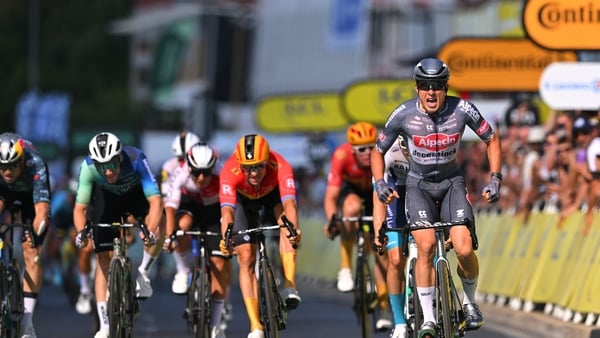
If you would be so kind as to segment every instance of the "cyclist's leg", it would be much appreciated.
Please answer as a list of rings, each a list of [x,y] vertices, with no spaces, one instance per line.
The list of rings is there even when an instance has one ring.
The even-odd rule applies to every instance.
[[[479,266],[477,257],[474,251],[472,236],[476,234],[471,234],[467,226],[455,226],[450,229],[450,234],[455,252],[458,260],[457,271],[462,283],[464,295],[463,300],[467,322],[468,329],[477,329],[483,325],[483,317],[476,303],[476,297],[475,299],[479,270]],[[457,177],[450,179],[452,184],[446,197],[442,202],[443,220],[460,221],[466,218],[470,224],[474,224],[474,215],[470,204],[467,199],[467,193],[463,177]],[[457,218],[458,210],[461,210],[461,218]]]
[[[406,258],[402,252],[403,237],[400,232],[387,232],[388,239],[387,248],[388,255],[387,278],[390,306],[393,314],[394,324],[393,338],[404,337],[407,323],[404,310],[406,281],[405,272]],[[406,220],[404,208],[405,186],[397,186],[399,197],[387,206],[386,211],[386,222],[388,227],[402,227],[406,225]]]
[[[234,235],[233,239],[239,270],[239,282],[243,300],[250,324],[250,332],[257,330],[264,331],[259,316],[259,306],[258,283],[255,272],[256,260],[256,236],[246,236]],[[252,227],[256,227],[257,225],[253,212],[245,210],[246,206],[238,203],[235,210],[235,218],[233,232],[234,234],[238,231]]]
[[[352,276],[352,259],[353,251],[356,240],[356,230],[358,226],[358,222],[342,222],[340,229],[340,269],[338,276],[337,286],[339,291],[348,292],[354,288],[354,282]],[[341,190],[339,199],[342,217],[355,217],[360,216],[363,209],[363,202],[361,198],[349,185],[345,185]]]
[[[40,257],[44,241],[48,228],[47,226],[40,235],[32,234],[31,233],[22,236],[22,247],[24,267],[23,281],[24,311],[21,326],[24,333],[33,332],[33,316],[38,296],[40,292],[43,278],[42,273],[42,258]],[[50,207],[48,203],[40,202],[34,205],[31,199],[31,192],[27,193],[18,193],[16,199],[22,202],[21,213],[21,223],[41,224],[42,220],[48,226],[51,224],[49,218],[43,219],[43,214],[49,215],[50,211]],[[35,243],[35,247],[31,247],[31,238],[33,238]]]
[[[78,250],[78,270],[80,287],[78,300],[76,304],[76,309],[78,313],[83,314],[91,313],[91,296],[92,292],[91,285],[91,277],[93,248],[93,244],[90,240],[86,246]]]
[[[175,262],[176,272],[172,284],[172,292],[176,294],[184,294],[187,292],[190,273],[189,257],[190,255],[190,239],[186,236],[181,236],[177,238],[177,246],[175,246],[172,255]],[[186,209],[180,208],[176,214],[176,229],[185,230],[192,229],[193,219],[192,213]]]
[[[435,293],[435,278],[433,266],[433,261],[435,254],[435,235],[434,230],[427,229],[412,232],[413,237],[417,245],[418,250],[415,271],[416,284],[418,297],[422,307],[423,315],[423,324],[420,330],[420,334],[424,333],[431,335],[435,335],[435,325],[437,321],[433,308]],[[430,182],[423,181],[407,176],[406,193],[406,202],[407,217],[410,223],[421,220],[432,222],[439,220],[439,213],[431,192],[437,189],[436,185],[430,186]]]

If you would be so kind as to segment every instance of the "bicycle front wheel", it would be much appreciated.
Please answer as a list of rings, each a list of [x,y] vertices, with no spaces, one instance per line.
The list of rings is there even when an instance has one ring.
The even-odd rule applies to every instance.
[[[368,283],[371,283],[371,277],[369,267],[365,257],[358,259],[356,269],[354,291],[354,310],[361,330],[362,338],[371,338],[371,329],[370,314],[372,311],[373,301],[370,297],[369,291],[374,291],[368,289]]]
[[[264,328],[265,338],[279,338],[278,322],[276,312],[277,300],[274,292],[277,292],[272,273],[267,262],[261,259],[259,266],[259,278],[260,300],[260,315]]]
[[[109,277],[108,318],[109,316],[110,338],[133,337],[133,327],[134,317],[137,310],[135,304],[136,303],[130,262],[128,260],[114,259],[110,262]]]
[[[3,337],[15,338],[19,337],[20,323],[20,319],[15,321],[12,314],[14,306],[12,303],[15,301],[15,293],[16,287],[21,285],[20,279],[20,275],[17,275],[15,280],[15,274],[12,267],[8,267],[0,261],[0,295],[2,295],[2,304],[0,318],[0,336]],[[21,294],[21,304],[22,302],[22,288],[16,293]]]
[[[419,329],[423,323],[422,311],[420,303],[418,296],[416,285],[415,272],[416,258],[410,259],[408,275],[407,290],[410,289],[410,293],[407,298],[407,306],[408,308],[406,312],[407,314],[409,337],[413,338],[417,338]]]
[[[210,336],[211,305],[210,301],[211,295],[210,264],[207,257],[201,256],[199,259],[198,265],[194,270],[192,282],[188,294],[187,310],[189,326],[195,338],[206,337]]]
[[[450,282],[449,278],[451,277],[447,261],[442,260],[438,260],[436,264],[437,277],[438,281],[438,295],[437,300],[440,305],[438,309],[441,320],[444,338],[454,338],[455,330],[453,323],[453,305],[451,297]]]

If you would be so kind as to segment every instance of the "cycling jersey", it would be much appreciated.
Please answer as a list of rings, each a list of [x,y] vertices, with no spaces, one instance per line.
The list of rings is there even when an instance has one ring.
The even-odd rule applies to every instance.
[[[164,198],[169,188],[170,180],[173,179],[175,171],[179,168],[183,166],[186,161],[184,159],[180,159],[176,157],[173,157],[164,162],[161,171],[161,176],[160,189]]]
[[[405,185],[407,173],[409,169],[408,155],[405,143],[402,137],[398,137],[397,142],[394,142],[390,149],[385,153],[384,158],[385,167],[384,180],[389,183],[394,183],[397,185]]]
[[[23,155],[25,159],[23,172],[14,182],[10,183],[5,182],[0,175],[0,197],[9,192],[22,193],[32,193],[28,199],[32,198],[33,205],[39,202],[46,202],[50,203],[50,193],[49,174],[47,165],[33,145],[28,140],[23,143],[25,144]]]
[[[418,99],[409,100],[395,109],[391,114],[379,136],[376,147],[384,155],[395,142],[399,135],[403,135],[410,155],[409,159],[410,167],[408,176],[429,181],[438,182],[458,174],[460,170],[456,159],[465,125],[471,128],[479,138],[485,141],[489,141],[493,134],[492,127],[483,117],[476,107],[470,102],[457,97],[448,96],[443,108],[435,114],[428,114],[418,109]]]
[[[92,159],[88,156],[82,162],[79,175],[79,184],[76,197],[76,203],[81,204],[88,205],[91,199],[93,185],[97,184],[103,189],[115,195],[122,196],[126,195],[129,191],[140,185],[146,198],[153,196],[160,195],[158,184],[151,170],[147,159],[143,152],[137,148],[129,146],[124,146],[121,154],[122,158],[121,164],[121,168],[117,182],[111,185],[102,174],[98,172]]]
[[[259,186],[254,186],[248,183],[234,154],[229,157],[224,164],[220,176],[220,181],[221,187],[219,196],[221,207],[228,206],[235,208],[237,203],[237,192],[246,199],[255,200],[266,196],[275,189],[279,189],[280,200],[283,201],[292,198],[296,199],[296,190],[292,167],[281,155],[274,151],[270,151],[269,158],[266,168],[267,172],[263,180]]]
[[[348,143],[344,143],[335,150],[331,160],[330,169],[327,179],[327,185],[341,187],[345,183],[350,184],[352,187],[361,191],[372,191],[371,176],[371,170],[370,166],[366,167],[359,166],[353,151],[352,145]]]
[[[204,206],[216,204],[219,202],[219,175],[215,173],[218,171],[215,169],[210,181],[206,187],[202,188],[198,188],[194,182],[189,172],[189,168],[187,163],[183,163],[183,165],[174,170],[172,177],[165,192],[164,199],[164,206],[179,209],[183,194],[192,202]]]

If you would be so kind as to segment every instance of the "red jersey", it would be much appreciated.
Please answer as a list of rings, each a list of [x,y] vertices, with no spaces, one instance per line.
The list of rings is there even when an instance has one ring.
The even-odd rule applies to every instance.
[[[330,169],[327,180],[327,185],[341,187],[344,181],[362,191],[367,191],[372,190],[372,175],[370,166],[366,167],[360,167],[354,155],[352,145],[348,143],[344,143],[336,149],[332,157],[331,162]]]
[[[221,207],[226,206],[236,207],[237,201],[236,192],[250,199],[260,199],[279,187],[281,201],[283,201],[289,198],[296,198],[296,193],[295,182],[292,167],[281,155],[271,150],[266,168],[267,172],[263,180],[259,186],[253,186],[248,183],[234,153],[225,162],[220,175],[220,182],[221,186],[219,196]]]

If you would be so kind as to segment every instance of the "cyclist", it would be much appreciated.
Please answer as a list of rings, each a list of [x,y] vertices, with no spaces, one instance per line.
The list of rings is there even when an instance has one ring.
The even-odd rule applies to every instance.
[[[171,150],[173,157],[164,162],[161,171],[161,182],[160,184],[161,192],[164,196],[168,188],[169,180],[172,176],[176,169],[182,167],[186,160],[186,153],[191,147],[193,145],[200,142],[200,138],[194,133],[183,129],[173,140],[171,146]]]
[[[395,199],[386,205],[384,201],[380,201],[375,190],[373,192],[373,222],[375,234],[379,234],[384,221],[387,228],[401,228],[406,226],[405,203],[405,188],[406,175],[409,168],[406,143],[400,135],[397,140],[385,154],[384,158],[385,164],[384,180],[389,185],[393,186],[396,192]],[[390,338],[405,338],[407,324],[404,311],[406,279],[405,274],[406,258],[402,251],[403,237],[401,233],[394,231],[387,231],[385,240],[381,243],[378,236],[374,236],[374,244],[379,249],[386,244],[387,259],[386,278],[389,295],[389,301],[395,324]]]
[[[256,216],[264,208],[264,214],[270,214],[275,219],[269,220],[281,224],[281,216],[285,215],[295,226],[299,234],[294,238],[288,238],[288,231],[282,229],[279,245],[285,280],[282,295],[288,309],[296,309],[302,300],[295,286],[296,252],[294,246],[300,242],[301,234],[298,225],[295,182],[292,167],[281,155],[271,150],[267,141],[262,135],[250,134],[240,138],[234,152],[225,162],[220,176],[221,186],[219,196],[221,207],[221,230],[224,235],[229,223],[234,223],[233,232],[258,226]],[[251,329],[248,338],[264,338],[263,327],[259,319],[258,286],[255,270],[256,256],[256,236],[234,235],[232,240],[236,251],[239,268],[239,282]],[[221,250],[226,254],[230,254],[230,245],[221,240]]]
[[[48,168],[46,163],[32,144],[16,133],[7,132],[0,134],[0,214],[14,205],[20,205],[21,222],[31,222],[34,233],[25,232],[22,241],[22,247],[25,272],[23,277],[24,309],[21,326],[21,338],[35,338],[36,334],[33,324],[33,314],[42,283],[41,249],[50,221],[50,207],[51,197]],[[10,220],[14,223],[19,220]]]
[[[173,173],[173,178],[170,182],[164,198],[164,205],[166,217],[166,234],[173,234],[177,228],[187,231],[193,227],[220,233],[219,176],[218,158],[216,152],[204,143],[199,143],[192,146],[186,154],[186,162]],[[219,239],[215,237],[209,237],[207,241],[211,259],[211,289],[212,318],[211,323],[212,329],[211,338],[224,338],[225,334],[221,330],[221,317],[230,280],[231,268],[230,260],[220,252]],[[177,267],[177,271],[172,286],[172,291],[177,294],[183,294],[187,292],[190,269],[182,252],[189,252],[190,244],[188,239],[184,237],[178,237],[175,243],[171,243],[171,238],[166,238],[164,246],[168,253],[172,248]]]
[[[413,72],[418,98],[405,101],[392,112],[379,136],[375,150],[371,155],[372,167],[378,198],[386,203],[392,200],[394,190],[387,185],[383,179],[385,165],[383,156],[401,134],[406,139],[410,166],[406,181],[406,209],[409,222],[464,221],[466,226],[455,226],[450,229],[450,236],[458,261],[458,274],[462,282],[464,294],[463,303],[468,329],[478,329],[483,323],[483,317],[475,301],[478,272],[478,261],[474,251],[475,236],[474,217],[465,183],[456,159],[465,125],[471,128],[487,145],[487,153],[491,174],[491,182],[484,187],[482,196],[488,202],[494,202],[498,199],[502,176],[500,172],[502,166],[500,139],[475,106],[470,102],[457,97],[447,96],[449,71],[445,63],[435,58],[425,58],[415,66]],[[436,319],[433,310],[434,280],[432,270],[435,251],[435,231],[426,229],[413,232],[417,247],[416,282],[419,299],[423,309],[424,323],[418,332],[420,337],[436,335]]]
[[[94,136],[89,144],[89,155],[81,162],[75,205],[73,213],[74,224],[78,232],[76,243],[79,248],[86,245],[88,240],[82,231],[88,219],[88,205],[92,223],[104,223],[121,222],[123,215],[128,213],[135,217],[144,217],[151,237],[158,238],[154,245],[144,249],[143,257],[136,278],[136,297],[143,299],[152,296],[152,289],[148,275],[160,252],[161,246],[160,240],[164,237],[163,210],[159,187],[149,165],[145,155],[140,149],[129,146],[123,146],[117,136],[108,132],[103,132]],[[97,265],[95,277],[95,291],[100,327],[94,338],[109,337],[109,325],[107,311],[107,278],[114,238],[118,237],[118,230],[103,228],[93,228],[93,236]]]
[[[324,209],[325,215],[328,220],[340,210],[342,217],[356,217],[361,215],[372,215],[373,197],[373,190],[370,160],[370,154],[375,145],[377,134],[377,129],[373,124],[365,122],[358,122],[349,126],[346,131],[347,142],[339,146],[334,152],[331,160],[324,200]],[[353,290],[354,284],[351,269],[352,253],[356,239],[357,222],[345,222],[340,229],[325,227],[325,233],[330,239],[340,232],[340,268],[337,278],[337,289],[342,292],[349,292]],[[389,311],[388,296],[384,269],[385,263],[380,261],[382,257],[378,256],[374,271],[376,289],[378,297],[378,318],[375,324],[377,330],[386,330],[391,328],[392,323]]]

